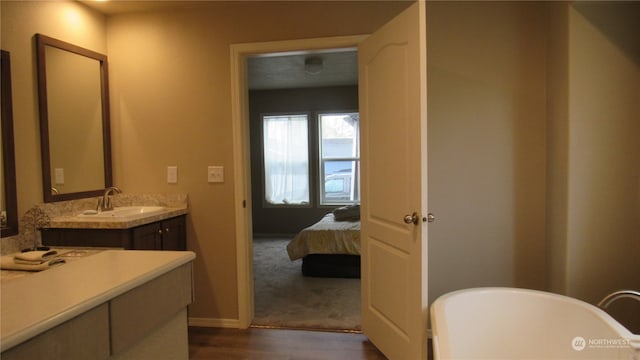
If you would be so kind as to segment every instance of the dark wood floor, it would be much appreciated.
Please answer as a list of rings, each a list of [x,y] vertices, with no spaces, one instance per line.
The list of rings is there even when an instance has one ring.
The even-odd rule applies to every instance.
[[[189,327],[189,358],[193,360],[208,359],[219,359],[232,360],[237,359],[258,360],[338,360],[342,359],[355,360],[387,360],[384,356],[373,346],[363,334],[273,329],[251,328],[244,330],[236,329]]]

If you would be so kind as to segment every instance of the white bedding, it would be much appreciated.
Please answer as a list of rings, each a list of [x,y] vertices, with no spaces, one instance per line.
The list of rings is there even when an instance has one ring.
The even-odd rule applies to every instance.
[[[289,256],[292,261],[303,257],[309,254],[341,254],[360,255],[360,221],[335,221],[333,213],[329,213],[323,217],[320,221],[302,230],[287,246],[287,251]]]

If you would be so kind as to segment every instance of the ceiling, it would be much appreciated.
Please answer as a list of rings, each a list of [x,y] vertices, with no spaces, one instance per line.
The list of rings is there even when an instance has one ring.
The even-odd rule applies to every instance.
[[[248,74],[249,88],[253,90],[299,88],[336,86],[357,85],[358,81],[357,50],[353,49],[348,50],[339,50],[335,52],[324,52],[314,53],[273,55],[248,58]],[[318,59],[321,63],[318,73],[305,71],[305,59]]]
[[[253,90],[318,87],[357,85],[358,76],[357,63],[357,49],[339,49],[338,50],[271,54],[248,58],[248,68],[249,88]],[[143,1],[129,0],[111,1],[77,0],[84,4],[108,16],[118,14],[153,11],[204,6],[215,6],[222,3],[214,1]],[[322,62],[321,70],[316,74],[307,73],[304,68],[305,60],[310,57],[320,58]]]
[[[116,0],[112,1],[102,0],[76,0],[79,2],[108,16],[113,15],[139,12],[160,11],[170,9],[181,9],[202,6],[211,6],[212,4],[216,4],[216,1],[205,1],[201,0],[197,1],[163,0],[158,1],[142,0]]]

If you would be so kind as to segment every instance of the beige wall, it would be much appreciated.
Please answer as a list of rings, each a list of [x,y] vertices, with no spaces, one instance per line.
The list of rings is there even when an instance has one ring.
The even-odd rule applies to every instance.
[[[640,286],[640,147],[640,44],[638,37],[640,26],[637,22],[640,11],[637,6],[618,6],[617,11],[606,13],[607,6],[594,4],[584,5],[578,4],[569,11],[569,190],[569,220],[567,272],[569,294],[591,301],[601,298],[604,294],[619,288]],[[613,26],[601,28],[600,19]],[[635,9],[635,18],[624,18]]]
[[[16,157],[16,171],[18,206],[18,213],[22,214],[34,205],[43,201],[37,90],[35,46],[34,34],[41,33],[103,54],[107,54],[106,21],[104,16],[74,2],[12,1],[0,1],[1,20],[0,24],[1,48],[11,52],[14,130]]]
[[[546,80],[547,84],[547,192],[546,200],[547,248],[548,263],[547,280],[548,289],[557,293],[566,294],[567,286],[566,275],[568,212],[568,173],[569,169],[568,156],[569,137],[568,120],[569,107],[568,76],[569,57],[568,36],[568,14],[569,6],[565,3],[557,2],[552,5],[550,9],[548,41],[548,50]]]
[[[190,10],[115,16],[108,19],[108,47],[110,59],[115,183],[127,192],[188,192],[190,201],[190,210],[188,230],[188,248],[197,252],[195,271],[196,302],[190,307],[190,318],[237,319],[236,248],[233,188],[233,168],[230,79],[230,44],[237,43],[370,33],[407,4],[388,4],[376,2],[334,3],[293,2],[285,3],[262,2],[231,4],[216,3]],[[209,164],[225,166],[225,182],[221,184],[207,184],[206,169]],[[166,168],[169,164],[178,166],[178,185],[166,184]]]
[[[429,226],[429,296],[431,301],[447,292],[463,288],[483,286],[512,286],[541,289],[545,287],[546,236],[545,231],[545,88],[545,7],[539,3],[497,3],[438,2],[427,4],[427,17],[429,209],[434,212],[437,220]]]
[[[568,220],[566,277],[568,295],[595,303],[611,291],[626,288],[640,290],[640,43],[637,38],[640,33],[640,8],[635,4],[619,5],[612,7],[602,3],[584,4],[577,3],[569,11],[569,71],[568,76],[569,106],[568,122],[569,134]],[[640,332],[640,311],[630,308],[628,314],[635,314],[635,329]]]
[[[638,263],[640,256],[640,144],[640,119],[638,106],[640,98],[640,44],[636,41],[640,26],[636,20],[640,14],[637,7],[618,4],[614,6],[593,3],[573,4],[555,4],[551,23],[554,35],[549,42],[554,45],[548,73],[549,95],[549,157],[550,171],[547,216],[549,220],[549,282],[551,290],[593,303],[597,302],[610,292],[621,289],[638,289],[640,282]],[[635,311],[637,304],[622,301],[612,305],[611,310],[630,329],[640,332],[640,312]]]
[[[640,140],[640,55],[638,7],[630,4],[592,3],[509,3],[438,2],[427,5],[428,35],[429,204],[438,219],[429,229],[429,287],[431,300],[445,292],[461,288],[494,285],[546,289],[594,303],[616,289],[638,289],[640,284]],[[630,303],[613,310],[630,329],[640,329],[640,313],[635,311],[637,304]]]
[[[549,37],[552,47],[548,73],[549,95],[549,167],[550,171],[547,216],[549,220],[549,282],[551,290],[590,302],[596,303],[608,293],[621,289],[638,289],[640,285],[640,272],[638,268],[640,254],[640,134],[640,45],[637,41],[640,25],[636,20],[640,14],[638,7],[620,4],[579,3],[574,5],[554,4],[551,22],[554,36]],[[640,331],[640,312],[636,311],[638,304],[620,302],[613,305],[611,309],[631,330]]]

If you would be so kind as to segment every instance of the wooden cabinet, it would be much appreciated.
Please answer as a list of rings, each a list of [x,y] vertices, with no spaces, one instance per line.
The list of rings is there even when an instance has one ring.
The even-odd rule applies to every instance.
[[[125,249],[140,250],[186,250],[186,215],[179,216],[127,229],[89,229],[67,228],[48,228],[42,229],[42,241],[44,246],[66,246],[89,247],[121,247]]]
[[[0,357],[4,360],[47,359],[83,360],[88,359],[116,359],[120,360],[159,359],[189,359],[187,306],[193,302],[192,262],[188,262],[172,269],[148,281],[142,283],[121,294],[111,296],[96,306],[52,328],[40,333],[36,333],[29,339],[8,349],[3,348]],[[109,274],[103,269],[99,269],[95,274]],[[96,297],[102,297],[105,292],[101,291]],[[60,284],[65,283],[60,280],[53,282]],[[48,291],[46,295],[57,296]],[[123,281],[119,286],[127,286]],[[30,328],[29,332],[37,331]]]
[[[111,349],[113,354],[118,354],[130,350],[134,344],[142,343],[152,334],[163,327],[177,313],[193,301],[192,274],[192,264],[188,263],[125,293],[112,300],[110,304],[110,329]],[[172,350],[180,349],[179,353],[188,354],[186,309],[178,325],[179,333],[164,331],[164,335],[156,333],[164,339],[153,346],[159,348],[163,356],[151,356],[147,352],[146,356],[130,357],[136,359],[178,359],[179,355],[171,356]]]
[[[131,249],[146,250],[186,250],[186,242],[184,241],[185,225],[184,219],[180,218],[175,218],[137,227],[132,229],[131,243]]]
[[[43,359],[67,359],[71,360],[98,359],[107,359],[110,355],[109,332],[109,305],[105,303],[80,315],[21,344],[1,353],[2,360]],[[59,344],[66,344],[69,346],[63,346]]]
[[[184,218],[180,221],[174,218],[162,222],[162,227],[163,231],[162,238],[162,250],[186,250],[186,226]]]

